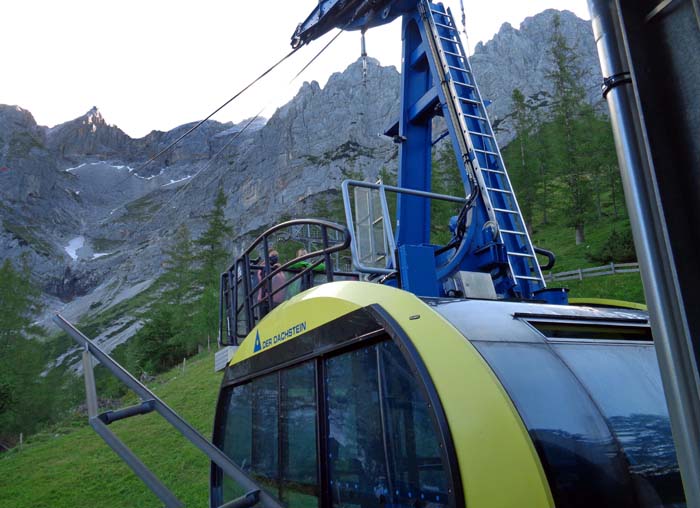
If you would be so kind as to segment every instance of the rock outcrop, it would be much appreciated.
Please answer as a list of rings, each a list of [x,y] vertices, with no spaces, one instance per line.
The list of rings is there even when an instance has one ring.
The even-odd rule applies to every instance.
[[[332,75],[323,89],[316,82],[304,83],[296,97],[267,120],[256,119],[241,133],[248,120],[235,125],[207,121],[174,149],[150,164],[145,162],[193,126],[189,123],[168,132],[154,131],[140,139],[133,139],[106,121],[95,107],[77,119],[49,128],[38,126],[29,112],[14,106],[0,106],[0,260],[27,258],[34,277],[45,293],[49,311],[68,305],[64,312],[75,317],[91,308],[100,310],[148,284],[162,271],[163,249],[179,224],[186,221],[195,236],[202,231],[219,185],[229,194],[226,214],[234,227],[236,238],[230,239],[232,255],[240,237],[277,221],[282,216],[307,216],[315,212],[309,203],[338,190],[343,178],[376,179],[382,169],[395,169],[398,150],[391,140],[380,135],[396,118],[399,102],[399,71],[370,59],[367,80],[363,80],[361,62],[355,63],[343,72]],[[551,91],[547,77],[550,67],[546,51],[555,10],[525,20],[519,31],[505,24],[491,42],[479,44],[471,61],[483,96],[493,102],[488,111],[500,126],[500,140],[506,143],[512,135],[509,128],[510,96],[516,86],[528,95]],[[561,12],[561,27],[571,46],[577,48],[592,103],[598,100],[599,69],[589,22],[582,21],[569,12]]]

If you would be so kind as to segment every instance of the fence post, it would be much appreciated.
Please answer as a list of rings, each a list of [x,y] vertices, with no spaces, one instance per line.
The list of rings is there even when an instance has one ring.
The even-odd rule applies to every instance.
[[[581,268],[579,268],[578,271],[579,276],[579,280],[583,281],[583,273]]]
[[[611,261],[610,265],[612,274],[615,274],[615,266],[614,262]]]

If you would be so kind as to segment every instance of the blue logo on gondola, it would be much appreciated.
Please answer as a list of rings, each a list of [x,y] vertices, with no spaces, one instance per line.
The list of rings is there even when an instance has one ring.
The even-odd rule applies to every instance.
[[[253,353],[256,353],[295,337],[303,333],[307,330],[307,323],[305,321],[291,326],[286,329],[280,330],[272,336],[262,340],[260,338],[259,331],[256,331]]]
[[[262,349],[261,344],[259,333],[259,332],[260,331],[256,332],[256,337],[254,347],[254,352],[257,352],[261,350]]]

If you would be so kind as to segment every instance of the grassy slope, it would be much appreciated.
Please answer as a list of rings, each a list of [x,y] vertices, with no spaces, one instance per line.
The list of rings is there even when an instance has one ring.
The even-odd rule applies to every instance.
[[[115,507],[141,507],[160,506],[159,502],[86,424],[84,416],[33,438],[24,448],[0,456],[0,508],[23,506],[50,507],[55,508],[109,505]],[[206,506],[208,497],[208,461],[156,415],[147,415],[114,424],[113,429],[174,492],[187,506]],[[178,368],[162,376],[153,386],[154,391],[206,436],[210,437],[215,403],[221,376],[213,372],[213,355],[205,354],[189,362],[184,376]],[[558,224],[535,227],[532,240],[536,245],[553,250],[558,256],[553,273],[602,264],[589,261],[585,254],[598,250],[608,237],[613,226],[620,231],[626,227],[622,221],[603,221],[587,225],[587,242],[577,247],[573,240],[573,230]],[[617,275],[554,283],[549,285],[569,288],[571,297],[611,298],[644,303],[640,274]],[[106,323],[128,310],[146,305],[156,291],[157,283],[150,290],[82,323],[88,335],[92,335]]]
[[[585,254],[598,251],[607,239],[613,226],[619,231],[623,230],[628,227],[624,220],[606,222],[601,221],[589,224],[586,229],[586,242],[580,245],[575,245],[573,229],[558,225],[538,226],[533,232],[532,239],[534,244],[554,251],[558,259],[552,272],[557,273],[582,268],[601,266],[603,263],[590,261]],[[632,273],[600,277],[586,278],[582,281],[557,281],[548,283],[552,287],[565,287],[570,289],[569,296],[575,298],[589,297],[615,299],[641,303],[645,303],[640,273]]]
[[[24,506],[59,508],[103,506],[120,507],[145,507],[160,506],[159,500],[143,485],[82,419],[36,436],[21,449],[0,456],[0,507],[13,508]],[[115,423],[111,427],[187,506],[206,506],[208,501],[208,459],[174,431],[156,413]],[[206,437],[210,437],[217,394],[222,374],[213,372],[213,353],[201,355],[188,363],[184,374],[178,368],[160,377],[152,386],[153,391],[187,420]],[[134,403],[135,399],[125,403]]]

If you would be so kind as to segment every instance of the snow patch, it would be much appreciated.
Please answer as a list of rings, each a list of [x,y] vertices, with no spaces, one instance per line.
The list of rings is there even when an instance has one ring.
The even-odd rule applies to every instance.
[[[134,177],[135,176],[140,179],[148,181],[160,176],[164,173],[165,169],[166,168],[164,168],[160,170],[160,172],[154,175],[148,177],[144,177],[137,174],[139,173],[134,173]]]
[[[126,169],[130,174],[135,170],[127,165],[118,165],[110,164],[103,162],[91,162],[89,163],[83,163],[78,166],[65,169],[64,171],[69,172],[73,172],[78,169],[82,168],[86,166],[99,166],[105,168],[112,168],[118,170]],[[150,179],[149,177],[145,179]]]
[[[71,172],[78,169],[83,167],[87,165],[87,163],[83,163],[78,166],[65,169],[65,172]]]
[[[99,253],[94,253],[91,259],[97,259],[101,257],[107,256],[111,254],[110,252],[103,252]]]
[[[74,261],[78,259],[77,251],[84,247],[85,242],[85,238],[81,235],[70,240],[67,246],[63,247],[66,252]]]
[[[192,178],[192,175],[188,175],[180,179],[174,180],[171,179],[169,183],[163,184],[162,187],[169,186]]]

